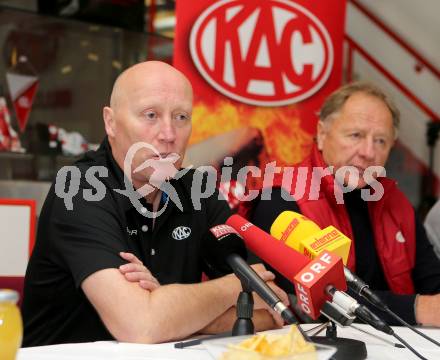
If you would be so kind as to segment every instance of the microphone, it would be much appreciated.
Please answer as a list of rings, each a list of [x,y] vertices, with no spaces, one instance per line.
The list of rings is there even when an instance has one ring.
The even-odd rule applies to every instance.
[[[295,276],[294,281],[298,296],[298,303],[304,312],[316,320],[320,314],[328,315],[322,311],[324,304],[331,299],[331,304],[339,310],[339,313],[346,314],[346,317],[357,317],[378,330],[391,335],[395,334],[392,328],[376,315],[367,307],[358,303],[356,300],[344,292],[347,288],[344,277],[344,273],[342,259],[325,250],[320,255],[313,260]],[[323,290],[327,297],[320,295]],[[329,267],[332,271],[324,271]]]
[[[420,356],[412,347],[394,332],[392,328],[379,318],[365,306],[360,304],[347,294],[335,288],[346,290],[346,285],[342,262],[341,258],[326,251],[307,264],[307,257],[299,253],[260,229],[250,222],[238,215],[233,215],[225,222],[234,228],[243,237],[248,248],[295,284],[299,306],[315,320],[321,313],[330,319],[344,326],[351,324],[355,316],[377,329],[395,337],[414,353]],[[337,345],[338,350],[337,354],[341,353],[341,358],[365,358],[366,354],[365,344],[353,339],[338,338],[338,342],[333,338],[326,339],[314,337],[313,341],[320,343]],[[306,266],[297,274],[293,273],[306,262]],[[299,267],[296,262],[301,263]]]
[[[325,250],[315,259],[311,260],[279,241],[239,215],[234,214],[225,222],[234,228],[243,238],[248,248],[288,279],[294,283],[298,304],[305,313],[315,320],[321,315],[323,306],[331,300],[349,315],[356,315],[377,329],[392,334],[392,329],[374,314],[365,306],[358,304],[358,302],[343,291],[347,289],[344,273],[342,258]],[[349,299],[352,305],[347,306],[347,302],[339,299]]]
[[[372,312],[364,305],[359,304],[355,299],[351,297],[347,294],[338,290],[334,287],[330,285],[326,289],[327,293],[331,294],[334,304],[342,309],[347,313],[351,315],[355,315],[366,323],[369,324],[378,330],[386,333],[390,335],[394,335],[394,330],[381,319]]]
[[[332,293],[328,293],[326,289],[330,286],[346,290],[346,285],[343,273],[343,268],[342,259],[326,251],[310,262],[295,276],[293,280],[297,294],[297,301],[302,311],[315,320],[320,316],[322,308],[325,302],[332,300]]]
[[[271,235],[278,239],[283,241],[295,250],[301,251],[308,256],[313,253],[305,249],[307,245],[314,242],[309,239],[318,237],[323,238],[326,232],[332,234],[339,233],[340,236],[331,235],[331,241],[327,242],[326,249],[337,249],[339,254],[348,253],[351,241],[338,230],[332,226],[326,228],[321,230],[317,224],[303,215],[292,211],[283,211],[276,219],[271,227]],[[400,323],[434,344],[440,346],[439,342],[431,338],[406,322],[389,308],[380,298],[377,294],[375,294],[363,280],[351,272],[348,268],[344,267],[344,274],[349,288],[380,310],[386,312]],[[350,241],[347,247],[346,239]],[[362,315],[357,317],[362,319]],[[306,245],[300,245],[304,242]]]
[[[351,240],[334,227],[329,226],[321,230],[317,224],[303,215],[292,211],[284,211],[276,218],[271,227],[270,231],[272,236],[294,249],[313,259],[324,249],[334,252],[341,256],[346,265],[351,245]],[[351,272],[348,268],[344,267],[343,271],[348,285],[353,291],[363,297],[371,303],[383,310],[387,309],[387,305],[373,292],[369,288],[368,284]]]
[[[348,284],[351,290],[352,290],[359,295],[364,298],[372,304],[380,309],[387,311],[390,310],[388,306],[381,300],[379,296],[375,294],[363,280],[351,272],[348,268],[344,267],[344,273]]]
[[[319,255],[324,249],[340,256],[343,260],[344,265],[347,264],[351,243],[350,239],[333,226],[329,226],[324,229],[322,229],[314,222],[303,215],[292,211],[283,211],[276,219],[272,225],[270,231],[271,235],[280,240],[290,247],[312,259]]]
[[[295,264],[289,266],[289,260],[295,259],[301,262],[305,257],[283,243],[263,231],[250,222],[240,216],[235,214],[230,217],[225,223],[232,226],[244,239],[247,246],[258,256],[269,264],[283,275],[290,280],[292,279],[291,275]],[[322,285],[326,283],[324,275],[318,282],[315,276],[305,275],[310,279],[315,279],[312,284],[301,284],[297,276],[294,276],[295,287],[298,292],[298,285],[305,285],[307,295],[307,286],[310,285],[308,294],[318,294],[317,298],[310,299],[310,306],[315,312],[315,307],[322,299],[321,290],[332,300],[332,302],[324,301],[324,309],[331,303],[333,312],[340,316],[346,314],[349,316],[354,315],[378,330],[393,336],[401,342],[406,347],[421,359],[427,360],[403,339],[395,333],[391,327],[378,317],[365,306],[360,304],[354,299],[342,291],[337,290],[335,286],[331,284],[326,285],[324,289]],[[342,259],[324,250],[318,258],[309,263],[310,267],[303,269],[301,273],[326,270],[325,264],[329,265],[327,272],[345,285],[342,289],[346,290],[344,271],[337,275],[337,268],[340,266],[330,266],[332,262],[342,265]],[[352,358],[356,354],[362,353],[363,347],[357,344],[356,351],[353,343],[357,340],[339,338],[348,342],[351,350],[348,358]],[[272,252],[277,252],[285,250],[275,257]],[[272,261],[276,259],[280,261],[279,265]],[[336,274],[328,270],[330,269],[336,269]],[[320,343],[330,343],[321,339]],[[300,293],[298,297],[298,303],[302,296]],[[329,342],[335,344],[333,339]],[[343,351],[338,348],[338,353]],[[321,258],[322,264],[318,263]],[[427,336],[428,340],[434,341]],[[336,259],[332,260],[332,255]],[[314,341],[318,341],[315,336]],[[332,320],[336,319],[328,317]],[[326,316],[327,314],[321,311]]]
[[[244,259],[247,255],[247,251],[243,239],[235,229],[228,225],[222,224],[210,228],[210,234],[202,246],[208,266],[215,269],[220,269],[226,272],[232,270],[244,285],[256,292],[261,298],[289,324],[297,324],[298,322],[289,308],[283,304],[281,300],[275,293],[246,262]]]
[[[262,259],[294,284],[297,295],[298,303],[302,310],[313,319],[317,319],[323,306],[326,301],[331,300],[331,296],[325,291],[326,286],[331,285],[344,290],[347,288],[343,271],[343,266],[341,258],[328,252],[325,252],[312,261],[307,257],[295,251],[284,243],[279,241],[239,215],[233,215],[225,222],[236,230],[244,238],[246,245],[253,253]]]

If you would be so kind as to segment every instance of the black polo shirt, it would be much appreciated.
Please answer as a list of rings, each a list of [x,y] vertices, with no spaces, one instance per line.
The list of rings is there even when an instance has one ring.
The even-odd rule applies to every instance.
[[[117,268],[126,262],[118,255],[122,251],[134,253],[162,284],[199,282],[203,271],[212,277],[220,274],[207,266],[201,248],[211,226],[224,223],[231,213],[226,201],[218,200],[218,192],[207,199],[201,199],[201,209],[196,211],[191,200],[191,187],[195,171],[190,171],[178,180],[171,180],[170,184],[174,187],[184,210],[179,209],[175,203],[163,196],[160,206],[165,208],[163,213],[157,217],[153,228],[151,218],[143,216],[132,204],[128,196],[113,190],[125,189],[123,172],[113,159],[107,138],[97,151],[87,153],[84,158],[75,164],[80,171],[81,176],[77,194],[72,198],[71,211],[66,206],[65,200],[59,196],[75,189],[75,179],[69,177],[65,187],[52,185],[40,215],[36,244],[26,272],[23,307],[24,333],[23,346],[32,346],[72,342],[84,342],[113,339],[81,289],[81,283],[87,277],[97,271],[108,268]],[[85,178],[86,171],[94,166],[102,166],[108,169],[108,176],[95,175],[97,179]],[[151,207],[142,199],[141,205],[151,212]],[[94,201],[84,200],[84,194],[94,197]]]

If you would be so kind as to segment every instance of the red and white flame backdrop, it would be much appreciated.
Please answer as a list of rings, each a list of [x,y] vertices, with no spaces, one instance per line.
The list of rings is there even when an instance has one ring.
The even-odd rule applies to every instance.
[[[307,0],[204,0],[192,1],[178,0],[176,4],[177,21],[174,54],[174,65],[188,76],[194,87],[195,97],[191,145],[205,141],[209,149],[210,139],[220,138],[231,145],[231,155],[240,155],[252,139],[261,143],[254,160],[261,167],[265,162],[276,160],[277,164],[291,164],[301,160],[308,153],[316,129],[317,113],[324,99],[341,84],[342,72],[342,48],[345,20],[346,0],[311,1]]]

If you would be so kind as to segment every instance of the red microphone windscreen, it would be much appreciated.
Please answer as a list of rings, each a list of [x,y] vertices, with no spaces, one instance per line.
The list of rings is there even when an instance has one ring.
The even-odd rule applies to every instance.
[[[310,259],[294,250],[265,232],[247,220],[237,214],[230,216],[226,223],[234,228],[244,239],[247,247],[256,255],[275,269],[293,283],[293,280],[296,274],[304,268],[310,261]]]

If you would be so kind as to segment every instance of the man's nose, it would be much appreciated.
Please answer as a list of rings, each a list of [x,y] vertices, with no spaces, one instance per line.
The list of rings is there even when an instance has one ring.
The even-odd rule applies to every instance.
[[[373,160],[375,156],[374,141],[373,139],[368,138],[364,138],[360,146],[359,152],[362,157],[368,160]]]
[[[159,134],[159,138],[160,140],[165,142],[170,143],[174,142],[176,138],[176,130],[171,120],[165,120],[161,125]]]

